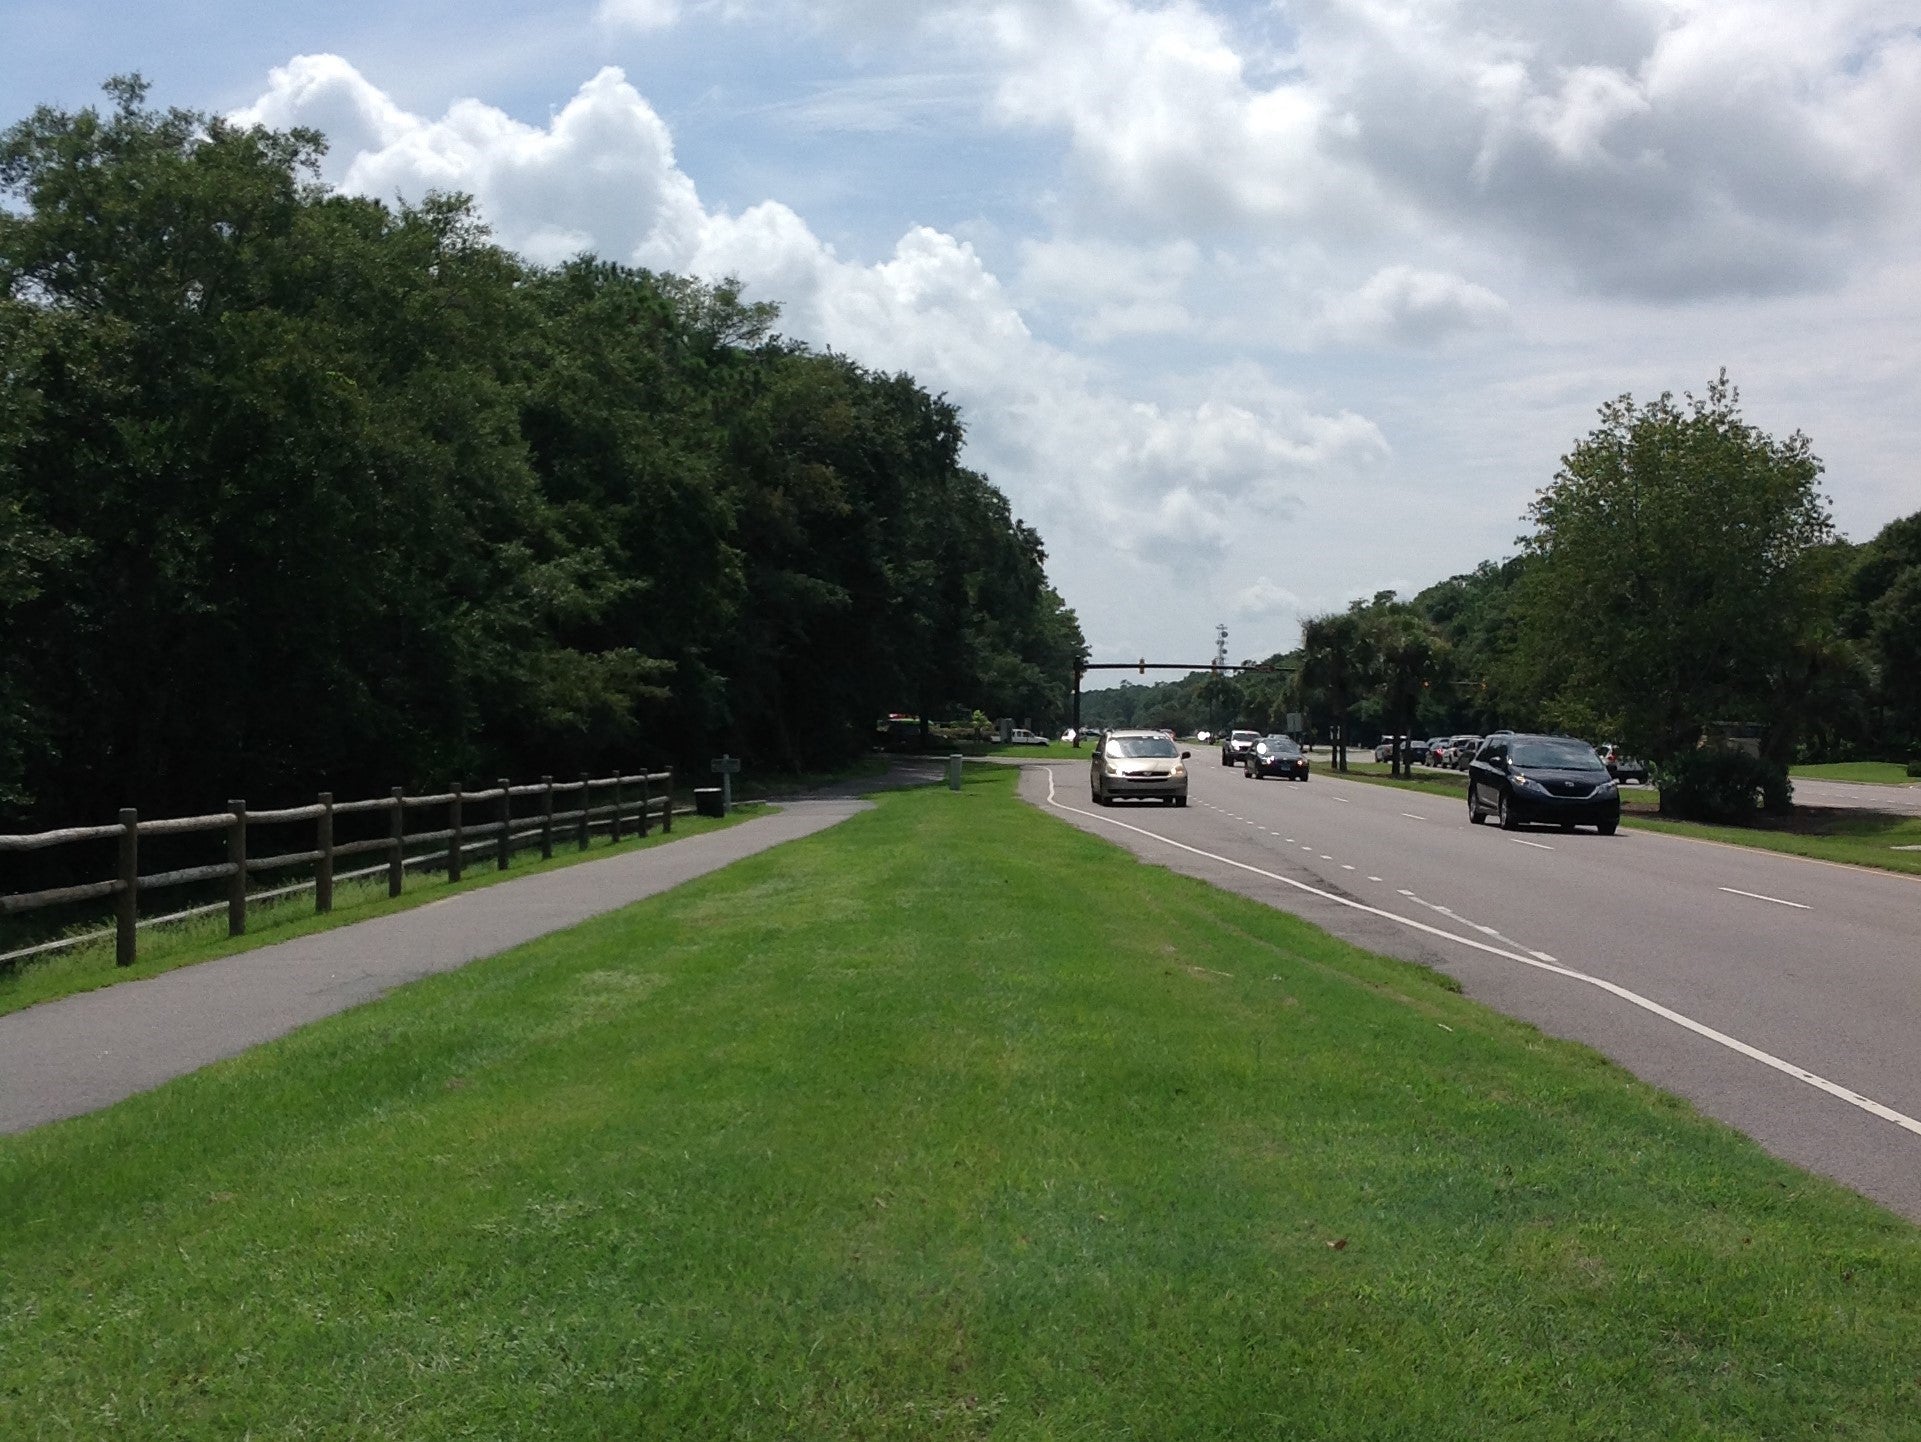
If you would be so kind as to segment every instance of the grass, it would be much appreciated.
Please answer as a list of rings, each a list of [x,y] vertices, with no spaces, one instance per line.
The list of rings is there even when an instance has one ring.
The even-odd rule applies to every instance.
[[[1633,817],[1629,823],[1642,829],[1786,853],[1826,861],[1921,875],[1921,850],[1906,851],[1894,849],[1902,846],[1921,847],[1921,818],[1841,808],[1807,808],[1779,820],[1763,818],[1755,825],[1740,827],[1676,821],[1657,817]]]
[[[62,951],[42,954],[0,970],[0,1016],[58,998],[156,975],[181,967],[420,906],[453,894],[540,872],[578,864],[737,824],[753,813],[744,810],[724,820],[677,814],[672,833],[663,835],[655,821],[647,838],[626,837],[616,849],[597,836],[589,851],[577,852],[571,834],[556,837],[555,856],[545,861],[523,849],[516,852],[510,871],[497,872],[491,857],[469,856],[461,882],[450,887],[445,872],[408,868],[400,897],[389,898],[385,875],[336,883],[332,912],[316,915],[311,891],[249,906],[246,936],[229,938],[224,911],[138,931],[137,961],[127,969],[116,966],[113,936]],[[109,915],[83,928],[112,924]]]
[[[0,1435],[12,1438],[1199,1438],[1708,1438],[1916,1435],[1921,1232],[1855,1195],[1787,1166],[1589,1053],[1469,1004],[1435,973],[1362,953],[1290,917],[1144,864],[1013,800],[1013,773],[974,767],[964,790],[888,794],[873,812],[621,912],[412,987],[91,1117],[0,1140]]]
[[[1915,784],[1915,778],[1909,777],[1903,763],[1862,761],[1858,762],[1834,763],[1795,766],[1790,769],[1790,777],[1872,784],[1900,785]]]

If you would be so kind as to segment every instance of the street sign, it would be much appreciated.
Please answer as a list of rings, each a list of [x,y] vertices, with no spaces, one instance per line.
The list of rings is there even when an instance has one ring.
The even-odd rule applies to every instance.
[[[731,786],[732,776],[741,771],[741,760],[728,755],[713,759],[710,764],[712,772],[721,775],[722,799],[722,815],[730,814],[732,805]]]
[[[1303,730],[1303,714],[1298,712],[1287,712],[1285,720],[1285,731],[1291,734],[1298,733]]]
[[[728,756],[722,756],[711,761],[710,765],[713,773],[726,775],[739,773],[741,769],[741,759]]]

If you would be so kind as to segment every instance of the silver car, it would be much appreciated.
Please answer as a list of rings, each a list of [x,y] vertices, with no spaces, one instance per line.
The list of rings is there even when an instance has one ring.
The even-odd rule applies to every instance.
[[[1111,805],[1115,800],[1132,797],[1152,799],[1183,808],[1187,803],[1188,778],[1185,763],[1191,756],[1159,731],[1130,730],[1106,732],[1097,746],[1091,760],[1091,796],[1096,805]]]

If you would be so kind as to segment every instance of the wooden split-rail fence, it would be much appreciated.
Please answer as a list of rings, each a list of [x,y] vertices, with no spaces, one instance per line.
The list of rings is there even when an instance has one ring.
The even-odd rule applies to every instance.
[[[491,789],[410,796],[397,787],[386,797],[340,802],[324,791],[312,805],[250,813],[244,800],[229,801],[228,810],[201,816],[140,820],[135,809],[123,809],[116,823],[0,837],[0,855],[84,842],[117,841],[119,863],[112,879],[0,897],[0,916],[112,897],[115,926],[0,954],[0,964],[114,937],[118,966],[134,964],[137,929],[226,910],[229,936],[245,934],[248,905],[313,889],[317,914],[332,911],[334,882],[386,873],[389,896],[400,895],[406,868],[444,861],[450,882],[460,881],[469,854],[478,850],[506,871],[514,850],[538,844],[543,859],[552,858],[557,837],[570,833],[579,851],[588,849],[591,832],[605,828],[617,844],[630,826],[643,837],[655,821],[667,833],[673,826],[673,771],[660,772],[514,785],[504,778]],[[139,869],[140,838],[223,830],[227,838],[226,861],[143,875]],[[142,920],[137,913],[142,892],[225,879],[227,900]],[[249,848],[253,828],[312,822],[314,846],[307,850],[255,856]],[[336,844],[335,818],[381,812],[390,817],[386,835]],[[255,873],[309,866],[312,877],[274,890],[248,892],[248,878]],[[425,807],[446,807],[446,827],[409,832],[408,812]],[[340,873],[335,866],[341,858],[384,852],[381,864]],[[538,798],[537,813],[515,816],[516,803]],[[445,849],[411,856],[408,849],[445,842]],[[470,820],[469,807],[489,807],[489,820]],[[555,802],[565,796],[576,803],[560,811]],[[595,804],[595,793],[611,798]]]

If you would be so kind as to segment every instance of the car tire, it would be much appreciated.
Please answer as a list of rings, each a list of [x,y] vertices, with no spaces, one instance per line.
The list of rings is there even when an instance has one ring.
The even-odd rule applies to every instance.
[[[1187,797],[1184,795],[1173,798],[1174,805],[1178,808],[1185,808],[1187,805]]]
[[[1162,800],[1164,805],[1171,805],[1175,804],[1176,798],[1170,796],[1162,798]]]
[[[1467,805],[1470,823],[1474,825],[1484,825],[1486,821],[1486,815],[1480,807],[1478,788],[1471,784],[1468,791]]]
[[[1597,833],[1602,836],[1611,836],[1615,834],[1619,826],[1618,820],[1597,823]]]
[[[1559,822],[1559,829],[1564,833],[1572,833],[1575,829],[1575,823],[1570,821]]]
[[[1505,831],[1514,831],[1519,829],[1519,822],[1513,813],[1506,795],[1502,794],[1497,799],[1497,813],[1499,827]]]

